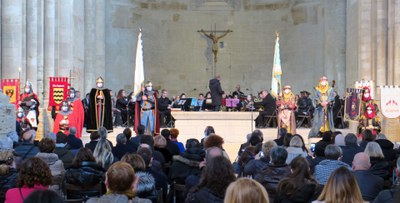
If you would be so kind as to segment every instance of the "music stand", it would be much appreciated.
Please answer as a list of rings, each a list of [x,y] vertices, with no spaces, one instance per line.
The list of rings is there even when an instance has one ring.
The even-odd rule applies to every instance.
[[[182,111],[188,111],[190,110],[190,106],[192,101],[192,98],[183,98],[185,99],[181,99],[178,104],[180,106],[181,106]]]

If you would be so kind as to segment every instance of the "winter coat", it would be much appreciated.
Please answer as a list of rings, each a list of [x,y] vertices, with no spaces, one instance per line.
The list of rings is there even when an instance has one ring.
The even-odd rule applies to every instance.
[[[169,179],[172,180],[176,181],[178,183],[183,184],[185,183],[185,179],[190,175],[195,175],[200,173],[199,164],[202,160],[202,155],[203,151],[200,149],[193,148],[191,149],[187,149],[185,153],[183,155],[179,155],[173,156],[172,165],[171,163],[169,174]]]
[[[18,177],[18,173],[16,169],[12,168],[10,168],[8,173],[6,175],[2,176],[0,176],[0,202],[4,202],[5,200],[5,195],[7,191],[8,190],[12,188],[16,187],[16,181]]]
[[[290,168],[287,164],[279,165],[268,164],[268,166],[266,167],[261,171],[254,176],[254,179],[263,185],[266,190],[267,190],[269,197],[273,199],[276,196],[278,184],[280,180],[286,177],[291,173]]]
[[[187,197],[185,202],[188,203],[223,203],[224,201],[224,197],[219,197],[212,192],[209,188],[205,187],[194,193],[189,193]]]
[[[58,155],[54,153],[41,153],[41,152],[37,154],[36,157],[41,159],[49,166],[51,173],[53,177],[53,185],[61,185],[62,182],[64,177],[65,171],[63,163],[58,157]],[[58,189],[58,187],[56,188],[51,187],[54,189]]]
[[[64,166],[65,169],[70,168],[72,164],[72,162],[75,156],[73,152],[69,150],[69,146],[67,145],[61,146],[63,145],[56,144],[56,147],[54,153],[58,155],[59,159],[63,162]]]
[[[112,202],[113,203],[130,203],[130,202],[130,201],[126,195],[120,194],[106,194],[108,195],[104,195],[98,198],[92,198],[87,201],[87,203],[108,203]],[[140,199],[142,198],[135,197],[131,202],[133,203],[151,203],[151,201],[147,199]]]
[[[70,184],[81,186],[93,186],[99,183],[104,180],[105,176],[104,171],[97,163],[93,162],[88,162],[84,161],[78,166],[74,166],[68,169],[67,170],[65,176],[66,182]]]

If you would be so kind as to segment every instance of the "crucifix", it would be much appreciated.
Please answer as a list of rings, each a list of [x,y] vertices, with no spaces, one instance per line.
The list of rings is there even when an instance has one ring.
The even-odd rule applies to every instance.
[[[213,77],[215,76],[215,72],[217,60],[218,48],[218,42],[221,38],[225,37],[228,33],[233,32],[232,30],[216,30],[216,25],[214,25],[214,30],[208,30],[210,31],[204,30],[203,29],[196,31],[202,33],[203,35],[212,40],[212,50],[214,57],[214,70]],[[218,36],[217,37],[217,33],[223,33],[222,35]],[[208,32],[209,34],[206,33]]]

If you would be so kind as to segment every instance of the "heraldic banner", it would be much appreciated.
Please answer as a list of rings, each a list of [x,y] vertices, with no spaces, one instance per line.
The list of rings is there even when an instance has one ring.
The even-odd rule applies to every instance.
[[[348,88],[346,89],[345,108],[345,120],[347,120],[358,121],[360,117],[361,107],[361,101],[363,90],[364,89],[352,88]]]
[[[381,111],[384,116],[388,118],[396,118],[400,116],[400,87],[398,86],[382,86],[381,89]]]
[[[52,110],[51,109],[52,106],[55,106],[57,110],[58,110],[62,101],[66,99],[67,97],[69,85],[68,81],[68,77],[50,77],[50,83],[49,88],[50,86],[49,95],[49,105],[48,109]]]
[[[19,98],[19,90],[20,80],[18,79],[2,79],[1,82],[1,87],[3,91],[4,94],[10,97],[10,103],[13,104],[18,104]]]

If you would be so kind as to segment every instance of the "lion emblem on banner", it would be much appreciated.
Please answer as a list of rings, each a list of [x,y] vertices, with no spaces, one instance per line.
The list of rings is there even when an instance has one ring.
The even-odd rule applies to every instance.
[[[7,95],[9,98],[10,96],[10,103],[14,103],[16,100],[15,89],[17,88],[14,86],[4,86],[4,88],[3,93]]]
[[[388,118],[396,118],[400,116],[400,87],[396,86],[384,86],[382,87],[381,88],[381,111],[384,116]]]

